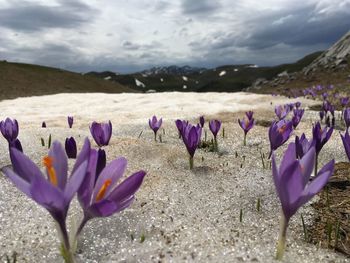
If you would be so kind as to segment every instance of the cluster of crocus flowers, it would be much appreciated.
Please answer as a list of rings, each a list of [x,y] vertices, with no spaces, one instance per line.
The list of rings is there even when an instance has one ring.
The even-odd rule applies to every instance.
[[[246,116],[245,118],[244,116],[242,120],[238,119],[238,122],[240,126],[243,130],[244,132],[244,136],[243,145],[246,146],[246,138],[247,134],[253,127],[255,123],[253,116],[253,112],[251,111],[247,112],[246,111]]]
[[[272,152],[282,145],[289,139],[291,134],[293,130],[292,122],[287,120],[282,120],[273,122],[270,127],[268,132],[270,144],[270,150],[269,159],[271,156]]]
[[[209,123],[209,128],[212,133],[214,137],[214,149],[217,153],[218,149],[217,135],[221,127],[221,121],[217,120],[211,120]]]
[[[328,181],[334,170],[334,160],[331,161],[324,166],[317,174],[314,179],[310,182],[310,178],[312,173],[316,156],[316,150],[314,146],[311,147],[300,160],[295,158],[295,143],[290,143],[284,155],[279,168],[277,166],[274,152],[272,155],[272,173],[276,191],[281,203],[282,210],[279,239],[278,241],[276,259],[281,260],[283,257],[286,241],[286,234],[289,221],[292,216],[296,213],[298,209],[306,203],[323,188]]]
[[[285,118],[288,114],[290,110],[290,106],[288,105],[279,105],[275,107],[275,113],[279,120],[281,120]]]
[[[202,128],[199,123],[195,126],[184,120],[176,120],[175,122],[183,141],[187,150],[189,154],[189,159],[190,169],[193,169],[194,165],[194,156],[195,152],[199,145],[201,140]]]
[[[10,155],[13,169],[6,167],[1,170],[12,182],[21,191],[40,205],[46,208],[57,224],[60,238],[62,243],[61,251],[66,263],[74,262],[74,246],[77,238],[87,221],[95,217],[106,217],[118,212],[130,206],[134,199],[134,195],[139,188],[146,174],[144,171],[137,172],[132,175],[119,184],[117,183],[123,175],[126,167],[127,162],[125,158],[119,158],[113,161],[101,171],[98,171],[98,152],[90,147],[90,141],[86,139],[72,170],[71,176],[68,177],[68,164],[67,157],[60,143],[54,142],[47,156],[44,157],[42,162],[45,169],[45,174],[42,174],[39,167],[35,164],[24,154],[14,148],[10,148]],[[74,196],[77,192],[79,201],[83,210],[84,217],[75,235],[75,239],[71,240],[68,234],[66,220],[70,204]]]
[[[91,125],[90,127],[90,131],[93,138],[96,143],[99,147],[106,146],[108,145],[112,134],[112,124],[110,121],[107,123],[98,123],[94,121]]]
[[[19,132],[19,127],[18,123],[16,119],[11,120],[10,118],[6,118],[6,119],[0,122],[0,130],[3,136],[8,142],[10,148],[13,147],[14,147],[20,151],[23,152],[23,149],[21,144],[18,138],[17,139]]]
[[[158,120],[156,116],[154,116],[150,119],[149,120],[149,127],[153,130],[154,134],[154,140],[157,141],[157,132],[160,128],[162,124],[162,118],[161,118]]]

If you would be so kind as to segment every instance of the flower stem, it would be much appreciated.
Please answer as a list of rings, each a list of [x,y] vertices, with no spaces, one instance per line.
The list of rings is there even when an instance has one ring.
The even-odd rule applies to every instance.
[[[315,178],[317,176],[318,162],[318,154],[316,153],[315,161],[314,176]]]
[[[284,254],[286,242],[286,235],[288,224],[288,222],[285,217],[283,213],[284,212],[282,212],[280,224],[280,228],[279,237],[277,248],[276,257],[277,260],[282,260]]]
[[[246,146],[246,134],[245,132],[244,137],[243,145]]]
[[[65,263],[75,263],[74,256],[72,252],[71,251],[70,243],[69,242],[69,238],[65,221],[61,221],[63,222],[58,222],[59,229],[60,233],[62,236],[62,242],[61,253],[64,259]]]
[[[192,170],[194,166],[194,161],[192,156],[190,156],[189,161],[190,166],[190,170]]]
[[[157,135],[156,137],[157,133],[155,131],[154,133],[154,139],[156,143],[157,141]]]
[[[218,146],[217,139],[218,138],[214,137],[214,151],[217,152],[218,152]]]

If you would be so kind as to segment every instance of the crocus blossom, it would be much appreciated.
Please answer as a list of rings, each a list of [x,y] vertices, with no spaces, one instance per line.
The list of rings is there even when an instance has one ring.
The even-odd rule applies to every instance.
[[[149,127],[153,130],[154,134],[154,138],[156,142],[157,141],[157,137],[156,136],[157,132],[161,126],[162,124],[162,119],[161,117],[158,121],[156,116],[154,116],[150,119],[149,120]]]
[[[343,116],[344,114],[344,121],[346,125],[347,129],[348,128],[350,127],[350,108],[346,108],[344,111]]]
[[[73,159],[75,159],[77,156],[77,147],[75,139],[72,137],[68,138],[66,138],[65,143],[65,150],[68,157],[68,158]]]
[[[297,108],[298,110],[301,106],[301,101],[300,103],[299,101],[295,103],[296,110]]]
[[[44,120],[42,123],[42,128],[46,128],[47,126],[46,127],[46,122]]]
[[[255,123],[254,118],[248,119],[250,118],[243,118],[242,120],[238,119],[238,122],[241,128],[243,129],[244,133],[244,139],[243,144],[245,147],[246,143],[246,136],[250,129],[252,129]]]
[[[288,114],[290,110],[290,107],[287,105],[279,105],[275,107],[275,113],[279,120],[281,120],[285,118]]]
[[[308,152],[310,148],[315,146],[315,141],[312,139],[308,140],[305,135],[304,133],[303,133],[300,138],[297,135],[295,138],[296,157],[296,158],[300,159]]]
[[[286,239],[286,232],[290,218],[296,213],[298,209],[306,203],[323,188],[328,181],[334,170],[334,159],[328,163],[319,171],[314,179],[310,182],[311,175],[314,165],[316,154],[315,148],[311,147],[307,153],[299,161],[295,157],[295,143],[290,143],[284,155],[279,168],[277,166],[275,154],[272,155],[272,173],[276,191],[281,203],[282,211],[282,218],[280,228],[279,242],[278,242],[276,258],[280,260],[282,259],[285,247]]]
[[[116,159],[109,163],[99,174],[97,173],[98,157],[98,151],[92,148],[89,153],[89,161],[86,178],[85,179],[78,191],[78,199],[80,204],[83,209],[84,215],[83,219],[77,231],[76,236],[77,237],[86,223],[92,218],[101,217],[107,217],[121,211],[130,206],[134,199],[134,195],[141,185],[146,174],[146,172],[141,170],[131,175],[120,183],[119,182],[125,172],[127,164],[127,160],[122,157]]]
[[[303,116],[304,112],[304,110],[302,109],[295,109],[293,110],[294,116],[293,114],[292,120],[293,128],[295,129],[297,127],[301,120]]]
[[[68,116],[67,119],[67,123],[68,121],[69,128],[72,128],[73,122],[73,117],[72,116]]]
[[[22,152],[23,152],[23,149],[21,143],[17,137],[18,137],[19,129],[18,123],[16,119],[11,120],[10,118],[6,118],[5,120],[0,122],[0,130],[5,139],[8,141],[9,147],[9,148],[13,147]]]
[[[249,121],[253,118],[253,116],[254,112],[252,111],[249,111],[245,112],[245,114]]]
[[[209,123],[209,127],[214,137],[214,145],[215,151],[219,151],[218,150],[217,135],[221,127],[221,121],[217,120],[211,120]]]
[[[11,120],[10,118],[6,118],[5,120],[0,122],[0,130],[3,136],[9,143],[14,141],[17,139],[19,131],[19,128],[18,123],[16,119]]]
[[[187,126],[188,122],[189,121],[184,120],[180,120],[178,118],[175,122],[177,128],[179,133],[179,138],[181,138],[182,137],[183,129]]]
[[[350,162],[350,138],[348,129],[347,129],[344,134],[343,136],[340,132],[340,134],[343,144],[346,154]]]
[[[345,107],[348,105],[349,101],[349,97],[342,97],[340,100],[342,106]]]
[[[112,124],[110,121],[107,123],[98,123],[94,121],[91,125],[90,128],[90,132],[96,143],[99,147],[106,146],[108,145],[112,134]]]
[[[47,156],[43,157],[43,166],[46,168],[45,175],[41,172],[39,167],[26,156],[15,148],[10,148],[10,155],[13,169],[6,167],[1,170],[12,182],[15,186],[25,194],[47,210],[58,224],[62,237],[62,244],[66,255],[70,253],[70,245],[66,225],[66,219],[69,206],[72,199],[83,181],[87,169],[88,161],[86,157],[81,153],[78,158],[80,161],[68,179],[68,166],[67,157],[62,146],[59,142],[55,141],[52,146]],[[87,139],[84,145],[89,144]]]
[[[204,127],[205,121],[204,116],[200,116],[199,121],[201,127],[203,128]]]
[[[182,138],[188,152],[190,156],[189,159],[190,165],[190,169],[194,168],[193,167],[193,159],[195,152],[199,145],[200,144],[202,129],[198,123],[197,126],[193,126],[193,125],[188,123],[183,129],[182,134]]]
[[[272,123],[269,129],[270,150],[269,159],[271,156],[272,152],[285,143],[289,138],[293,130],[292,122],[290,121],[285,120],[281,120],[276,122],[276,121]]]

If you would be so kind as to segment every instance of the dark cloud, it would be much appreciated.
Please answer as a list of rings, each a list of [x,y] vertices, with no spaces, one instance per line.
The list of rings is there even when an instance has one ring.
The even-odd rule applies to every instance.
[[[76,0],[70,1],[59,1],[59,6],[47,6],[31,2],[21,1],[12,1],[10,7],[0,9],[0,26],[12,29],[18,31],[23,31],[28,32],[39,31],[46,28],[74,28],[91,20],[96,10],[81,2]]]
[[[221,5],[220,1],[216,0],[195,0],[197,1],[191,0],[182,0],[182,5],[181,3],[182,11],[183,13],[187,15],[194,15],[205,16],[214,12],[221,7]]]

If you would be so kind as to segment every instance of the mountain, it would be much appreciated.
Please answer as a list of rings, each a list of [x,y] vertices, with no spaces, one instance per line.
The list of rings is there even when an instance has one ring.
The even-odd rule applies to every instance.
[[[135,91],[118,83],[104,80],[93,76],[88,76],[59,69],[29,64],[15,63],[4,61],[0,61],[0,100],[26,96],[44,95],[60,93],[78,93],[99,92],[110,93],[131,92],[135,92]]]
[[[270,81],[268,81],[261,83],[254,83],[248,90],[256,92],[268,93],[273,92],[283,94],[288,94],[292,89],[294,94],[302,91],[300,90],[316,85],[331,85],[335,86],[338,93],[342,93],[350,95],[349,89],[350,73],[350,30],[338,41],[327,50],[318,55],[310,64],[305,66],[303,69],[292,74],[286,74],[282,76],[277,76]]]
[[[198,73],[206,70],[206,68],[202,68],[192,67],[188,66],[188,65],[180,67],[175,65],[171,65],[173,66],[163,67],[154,67],[150,69],[139,72],[142,74],[150,76],[153,75],[165,74],[170,75],[186,75]]]
[[[321,52],[317,52],[307,56],[300,60],[294,63],[280,65],[272,67],[260,67],[254,64],[234,65],[225,65],[213,69],[193,68],[188,66],[180,67],[175,66],[165,67],[156,67],[137,73],[123,75],[119,74],[100,72],[90,72],[86,74],[110,80],[143,92],[181,91],[210,92],[233,92],[240,91],[250,86],[258,79],[265,81],[271,80],[280,73],[286,71],[291,73],[302,70],[306,66],[310,64],[313,60],[321,54]]]

